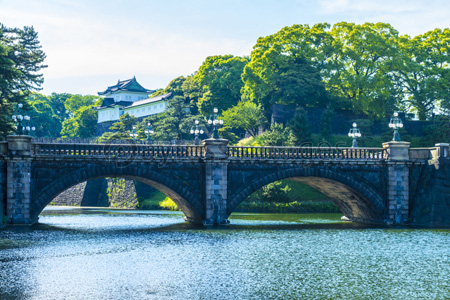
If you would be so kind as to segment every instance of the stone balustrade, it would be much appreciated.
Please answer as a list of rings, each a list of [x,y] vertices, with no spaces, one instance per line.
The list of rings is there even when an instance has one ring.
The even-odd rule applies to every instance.
[[[252,159],[256,158],[265,159],[353,159],[376,160],[386,159],[386,152],[384,148],[361,148],[339,147],[267,147],[231,146],[227,148],[229,156],[234,159]]]

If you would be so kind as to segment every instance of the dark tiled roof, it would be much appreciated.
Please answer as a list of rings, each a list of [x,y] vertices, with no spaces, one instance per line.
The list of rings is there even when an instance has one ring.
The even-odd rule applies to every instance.
[[[133,102],[131,101],[122,101],[114,102],[114,99],[112,98],[104,98],[102,103],[101,106],[93,108],[97,110],[110,107],[119,106],[129,106],[133,104]]]
[[[134,76],[132,79],[125,80],[121,81],[119,80],[117,84],[112,86],[108,86],[106,90],[102,92],[98,92],[98,95],[104,95],[106,94],[115,92],[120,91],[141,92],[150,93],[156,92],[153,90],[149,90],[142,87],[136,80]]]
[[[110,105],[115,103],[114,98],[104,98],[102,103],[100,107],[105,107],[110,106]]]
[[[170,93],[165,94],[154,97],[141,100],[133,102],[128,106],[122,108],[124,109],[134,107],[147,104],[149,103],[156,102],[169,99],[172,95],[171,91]]]

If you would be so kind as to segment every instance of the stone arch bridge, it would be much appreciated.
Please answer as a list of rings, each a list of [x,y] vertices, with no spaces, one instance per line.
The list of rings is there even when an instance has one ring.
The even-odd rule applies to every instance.
[[[10,224],[34,224],[46,205],[61,192],[81,182],[102,177],[119,177],[136,180],[155,187],[174,200],[184,213],[187,221],[204,224],[227,224],[229,215],[248,196],[265,185],[280,179],[291,178],[305,183],[319,190],[335,202],[347,218],[358,222],[384,224],[408,224],[424,226],[450,226],[450,189],[449,144],[439,144],[429,148],[410,148],[407,142],[389,142],[378,148],[287,147],[249,147],[227,146],[228,140],[214,139],[205,140],[202,146],[180,145],[102,144],[36,143],[28,136],[9,136],[6,142],[0,142],[0,203]]]

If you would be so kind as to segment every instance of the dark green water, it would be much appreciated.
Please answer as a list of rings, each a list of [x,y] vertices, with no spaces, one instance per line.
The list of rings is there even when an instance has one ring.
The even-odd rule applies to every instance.
[[[174,212],[147,212],[83,209],[53,209],[44,211],[37,226],[30,227],[13,227],[0,231],[0,299],[182,299],[450,299],[450,230],[392,229],[369,227],[340,222],[341,214],[311,215],[296,215],[235,214],[231,218],[232,226],[222,228],[204,229],[187,226],[183,221],[182,214]]]

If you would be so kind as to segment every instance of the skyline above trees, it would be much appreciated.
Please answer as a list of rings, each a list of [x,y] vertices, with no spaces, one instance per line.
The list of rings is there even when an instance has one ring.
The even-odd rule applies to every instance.
[[[268,36],[259,38],[249,57],[218,55],[207,57],[194,74],[173,79],[165,89],[158,90],[153,96],[171,92],[173,96],[169,103],[169,111],[159,116],[151,116],[152,123],[161,125],[164,129],[157,134],[168,139],[175,136],[174,130],[182,130],[183,139],[189,137],[188,123],[178,120],[182,118],[203,120],[209,116],[215,106],[231,122],[223,132],[230,132],[235,129],[242,129],[255,136],[258,126],[267,126],[272,104],[288,104],[297,109],[312,107],[325,108],[336,111],[346,110],[373,120],[387,117],[397,110],[416,113],[420,120],[427,120],[437,111],[441,114],[448,114],[450,110],[450,74],[449,69],[450,29],[436,29],[412,38],[406,35],[400,36],[396,29],[385,23],[369,23],[359,24],[341,22],[333,25],[322,23],[311,25],[292,25]],[[91,109],[99,97],[52,93],[51,97],[30,92],[39,89],[43,79],[39,71],[46,66],[42,64],[45,56],[37,39],[37,34],[31,26],[23,29],[7,28],[2,25],[0,38],[0,86],[2,103],[0,120],[3,136],[10,132],[12,124],[9,119],[13,103],[23,102],[35,120],[52,124],[49,130],[37,125],[39,136],[89,137],[95,133],[96,113]],[[240,113],[249,117],[239,117]]]

